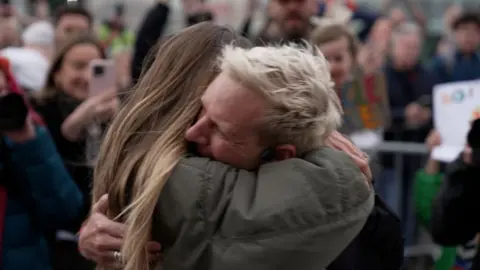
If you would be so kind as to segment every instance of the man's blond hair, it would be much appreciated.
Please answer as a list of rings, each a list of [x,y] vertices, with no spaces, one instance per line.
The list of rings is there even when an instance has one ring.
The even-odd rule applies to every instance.
[[[268,102],[270,106],[260,126],[262,138],[272,144],[294,144],[297,148],[298,154],[301,155],[324,144],[326,138],[340,126],[343,111],[338,97],[334,89],[334,84],[331,78],[328,63],[322,53],[313,47],[290,44],[285,46],[269,47],[257,47],[249,50],[226,45],[220,60],[220,70],[247,88],[259,92]]]

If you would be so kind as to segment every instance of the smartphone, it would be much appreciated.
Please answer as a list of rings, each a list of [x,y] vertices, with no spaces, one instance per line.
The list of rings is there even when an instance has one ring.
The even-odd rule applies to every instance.
[[[112,60],[95,59],[90,62],[90,70],[91,78],[89,86],[89,95],[94,96],[102,93],[105,91],[113,89],[116,87],[116,73],[115,62]]]

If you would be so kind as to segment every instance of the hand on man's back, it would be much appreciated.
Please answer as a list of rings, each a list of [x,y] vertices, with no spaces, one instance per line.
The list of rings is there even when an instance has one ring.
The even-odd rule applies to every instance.
[[[370,184],[373,178],[371,170],[369,164],[369,160],[368,155],[357,147],[349,140],[344,136],[337,131],[334,131],[326,141],[326,145],[332,148],[346,153],[353,159],[355,163],[360,169],[365,176]]]

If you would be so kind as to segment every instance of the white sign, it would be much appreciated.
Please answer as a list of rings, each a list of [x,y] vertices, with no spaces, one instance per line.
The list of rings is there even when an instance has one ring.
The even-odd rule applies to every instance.
[[[471,121],[480,117],[480,79],[473,81],[469,81],[436,85],[434,89],[433,103],[434,109],[434,122],[435,128],[439,133],[443,143],[432,151],[432,158],[439,161],[450,162],[454,160],[461,153],[465,146],[467,134],[470,128]]]

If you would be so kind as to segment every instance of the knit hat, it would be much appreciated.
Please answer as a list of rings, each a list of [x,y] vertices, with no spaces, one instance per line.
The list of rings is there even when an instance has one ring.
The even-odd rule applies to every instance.
[[[44,21],[39,21],[30,25],[23,31],[22,38],[24,44],[29,45],[52,46],[54,43],[54,29],[51,23]]]

